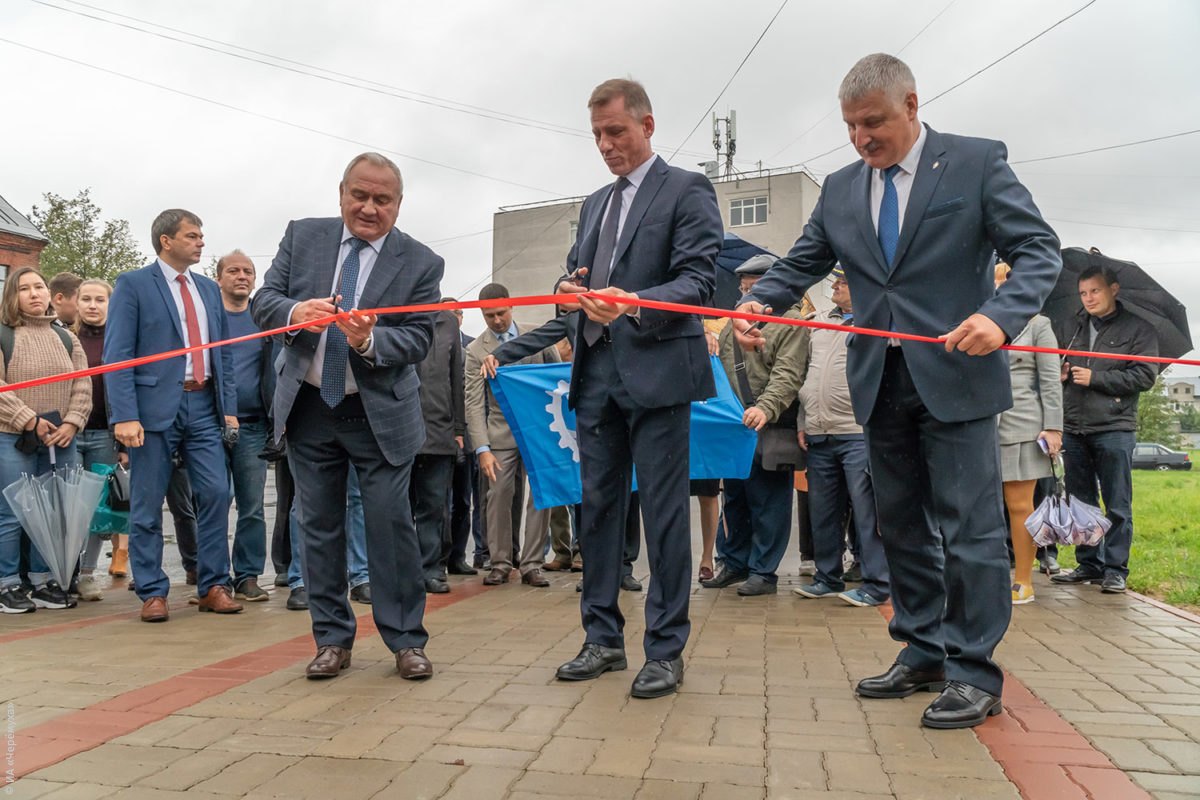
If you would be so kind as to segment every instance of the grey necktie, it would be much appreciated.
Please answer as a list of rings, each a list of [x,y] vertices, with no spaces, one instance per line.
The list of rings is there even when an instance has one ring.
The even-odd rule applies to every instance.
[[[595,290],[607,287],[613,258],[615,252],[623,198],[622,194],[629,182],[623,175],[615,182],[607,215],[600,233],[596,253],[592,263],[589,288]],[[599,340],[604,326],[587,319],[584,326],[584,337],[587,344],[592,346]]]

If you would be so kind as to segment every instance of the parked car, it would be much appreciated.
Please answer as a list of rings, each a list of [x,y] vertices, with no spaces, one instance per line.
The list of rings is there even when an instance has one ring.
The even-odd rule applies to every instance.
[[[1132,463],[1133,469],[1174,470],[1192,470],[1192,463],[1188,454],[1170,449],[1160,444],[1154,443],[1136,443],[1134,450]]]

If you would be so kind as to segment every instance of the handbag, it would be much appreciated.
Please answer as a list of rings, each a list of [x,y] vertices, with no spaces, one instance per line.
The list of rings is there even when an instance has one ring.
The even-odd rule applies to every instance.
[[[797,434],[797,423],[799,399],[783,411],[775,422],[766,424],[758,433],[756,454],[764,470],[789,472],[806,469],[806,454],[799,445]],[[737,392],[746,408],[757,404],[747,377],[744,355],[740,346],[736,342],[733,346]]]
[[[130,472],[125,466],[117,465],[107,477],[109,505],[111,510],[128,512],[130,508]]]

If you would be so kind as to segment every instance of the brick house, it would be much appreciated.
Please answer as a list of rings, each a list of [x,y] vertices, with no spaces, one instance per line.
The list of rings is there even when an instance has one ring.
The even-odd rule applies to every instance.
[[[0,287],[11,270],[27,266],[39,267],[40,254],[49,241],[33,224],[2,197],[0,197]]]

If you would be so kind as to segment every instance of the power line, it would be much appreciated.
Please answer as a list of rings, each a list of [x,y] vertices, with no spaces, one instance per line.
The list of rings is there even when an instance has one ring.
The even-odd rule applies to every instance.
[[[1124,225],[1108,223],[1103,223],[1047,217],[1045,218],[1049,221],[1070,224],[1076,224],[1088,226],[1112,228],[1117,229],[1141,230],[1148,231],[1189,233],[1200,234],[1200,229],[1191,229]]]
[[[452,99],[427,94],[337,71],[157,23],[141,18],[108,10],[74,0],[62,1],[105,14],[185,36],[191,38],[181,38],[141,27],[54,4],[45,0],[29,0],[39,5],[66,13],[233,58],[299,75],[407,101],[490,120],[577,138],[593,139],[590,132],[554,123],[460,102]],[[231,48],[242,52],[232,52],[223,48]],[[697,152],[692,154],[702,156],[707,154]],[[218,47],[199,43],[207,42]]]
[[[48,51],[20,42],[0,37],[0,42],[107,74],[193,99],[228,110],[234,111],[289,127],[369,149],[389,153],[404,159],[483,179],[551,195],[562,196],[562,192],[529,185],[397,151],[381,145],[366,142],[251,110],[117,71]]]
[[[669,164],[700,126],[704,122],[752,55],[775,21],[786,6],[790,0],[784,0],[779,7],[716,97],[695,125],[667,160]]]
[[[1096,2],[1096,0],[1090,0],[1082,6],[1009,51],[928,100],[921,103],[921,107],[926,107],[941,98],[992,68],[1088,8]],[[831,154],[849,145],[849,141],[811,158],[805,159],[800,163],[806,163]]]
[[[1048,161],[1113,150],[1182,137],[1200,133],[1200,128],[1131,142],[1093,148],[1085,150],[1055,155],[1019,160],[1010,163],[1014,165]]]
[[[782,148],[767,158],[766,161],[771,161],[806,137],[812,131],[839,109],[836,104],[819,119],[798,136]],[[897,57],[902,53],[955,4],[958,0],[953,0],[944,7],[896,52]]]

